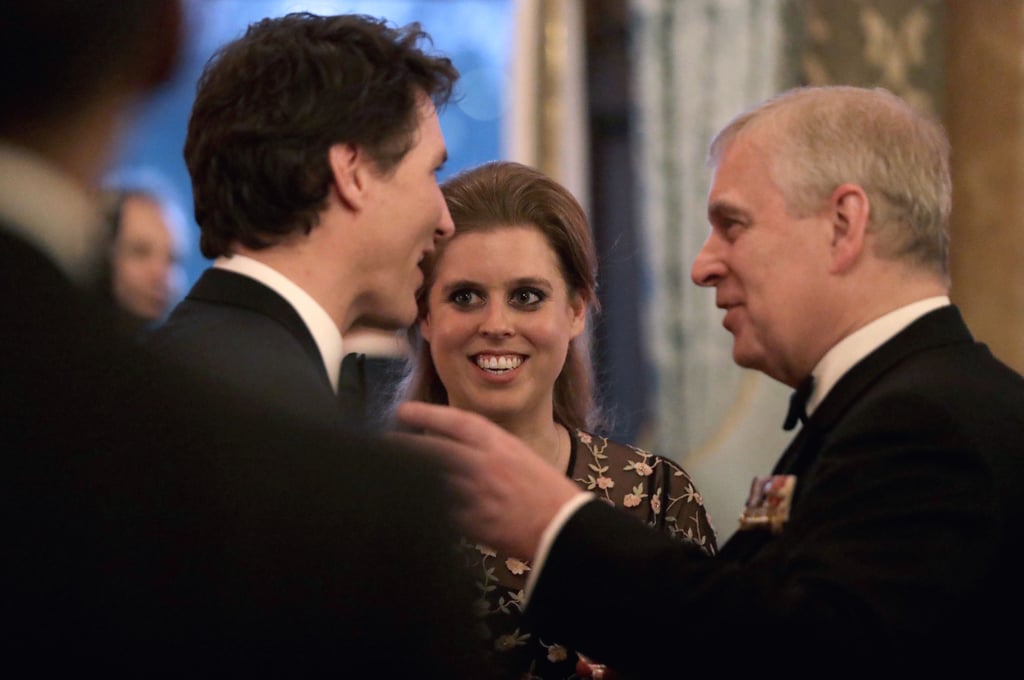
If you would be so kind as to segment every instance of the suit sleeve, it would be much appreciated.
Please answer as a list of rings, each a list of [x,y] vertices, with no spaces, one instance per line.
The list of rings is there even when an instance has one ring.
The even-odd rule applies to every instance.
[[[543,634],[554,635],[623,673],[657,677],[677,672],[683,657],[688,668],[714,667],[740,650],[747,659],[792,648],[793,640],[801,640],[801,658],[862,658],[863,649],[900,652],[945,635],[936,628],[966,612],[992,566],[996,524],[990,470],[967,428],[940,401],[904,393],[866,402],[822,441],[816,463],[801,480],[791,519],[779,536],[766,531],[739,531],[714,559],[636,523],[598,502],[585,505],[568,521],[554,543],[532,597],[530,610]]]

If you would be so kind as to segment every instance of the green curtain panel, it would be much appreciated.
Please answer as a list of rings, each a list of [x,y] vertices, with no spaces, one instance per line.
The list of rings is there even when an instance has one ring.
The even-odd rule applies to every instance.
[[[731,358],[732,337],[721,327],[722,312],[714,306],[714,291],[695,287],[689,277],[691,264],[707,235],[706,200],[711,176],[705,162],[708,144],[716,131],[742,110],[794,83],[791,44],[802,36],[802,27],[786,30],[794,7],[783,0],[635,0],[631,7],[631,38],[636,93],[634,124],[639,229],[646,259],[646,290],[642,300],[653,390],[653,419],[648,426],[650,448],[682,463],[695,478],[722,539],[733,532],[753,475],[766,474],[790,437],[781,428],[790,390],[759,374],[737,368]]]

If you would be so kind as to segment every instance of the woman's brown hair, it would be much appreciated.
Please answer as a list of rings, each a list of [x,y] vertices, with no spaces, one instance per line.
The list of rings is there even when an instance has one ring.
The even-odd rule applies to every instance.
[[[542,173],[525,165],[506,161],[493,161],[459,173],[443,183],[441,188],[456,228],[454,240],[467,233],[484,232],[508,226],[532,226],[540,230],[555,253],[570,295],[579,295],[589,311],[597,311],[597,255],[586,214],[578,202],[567,189]],[[587,335],[583,333],[570,343],[565,363],[554,385],[554,420],[570,428],[593,429],[599,419],[594,392],[591,360]],[[400,388],[400,400],[414,400],[443,404],[448,404],[447,393],[433,365],[429,344],[421,337],[417,323],[410,330],[411,359],[409,368]],[[424,265],[426,278],[418,297],[420,319],[426,315],[429,292],[435,280],[434,264],[444,251],[446,243],[442,242],[431,260]]]

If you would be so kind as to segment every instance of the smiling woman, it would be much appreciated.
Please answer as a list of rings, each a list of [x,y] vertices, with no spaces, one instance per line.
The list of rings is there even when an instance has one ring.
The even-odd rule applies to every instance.
[[[635,447],[613,442],[593,431],[601,426],[592,391],[590,359],[585,331],[588,312],[596,307],[596,254],[587,219],[580,205],[565,188],[534,169],[512,162],[492,162],[461,173],[441,185],[456,231],[425,264],[427,278],[419,299],[420,322],[412,331],[413,358],[404,385],[403,398],[450,405],[483,414],[526,442],[536,454],[563,472],[582,488],[669,535],[698,544],[710,555],[716,552],[716,538],[700,496],[689,476],[671,461]],[[531,562],[481,546],[465,544],[468,563],[480,573],[478,609],[488,634],[486,641],[505,677],[561,678],[576,677],[578,663],[589,663],[556,641],[537,639],[521,617]],[[605,587],[629,587],[609,582]],[[590,650],[599,662],[599,650]]]
[[[546,436],[549,442],[561,439],[562,429],[552,422],[554,392],[552,388],[564,366],[569,345],[584,329],[586,307],[582,293],[570,290],[561,273],[557,257],[541,230],[533,226],[499,226],[489,231],[466,233],[445,248],[434,270],[435,278],[420,328],[451,405],[477,411],[522,436]],[[563,457],[562,446],[543,446],[540,453],[554,461]],[[534,423],[547,423],[546,429],[533,428]]]

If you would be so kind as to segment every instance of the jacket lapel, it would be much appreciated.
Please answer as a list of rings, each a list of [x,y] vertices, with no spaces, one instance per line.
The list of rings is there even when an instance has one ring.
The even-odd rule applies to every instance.
[[[814,412],[781,457],[773,470],[773,474],[791,474],[800,476],[808,470],[820,452],[822,439],[857,400],[886,373],[909,356],[929,349],[952,344],[974,342],[956,306],[947,306],[931,312],[918,319],[851,368],[837,383]]]
[[[209,303],[238,307],[264,315],[283,325],[298,342],[304,351],[317,366],[321,368],[325,381],[329,381],[319,349],[313,337],[299,314],[285,299],[268,287],[252,278],[233,272],[215,268],[209,268],[204,272],[186,297],[191,300]]]

